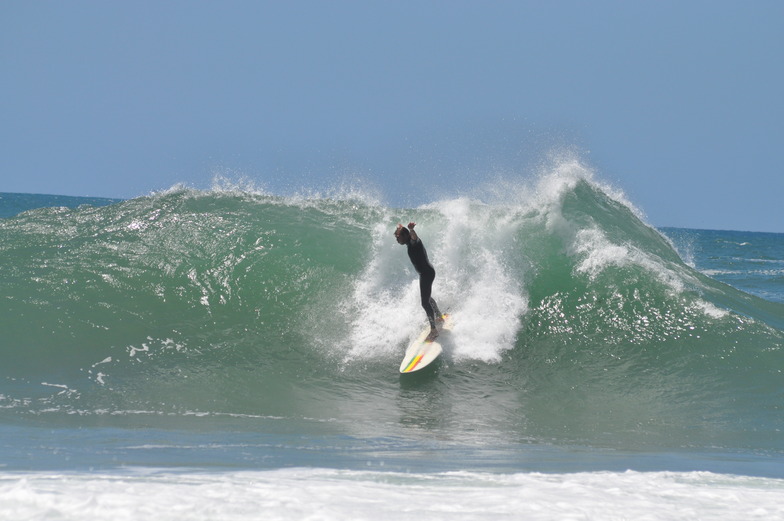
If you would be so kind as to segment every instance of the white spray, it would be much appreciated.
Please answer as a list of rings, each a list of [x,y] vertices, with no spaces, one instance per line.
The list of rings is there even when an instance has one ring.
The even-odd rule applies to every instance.
[[[443,313],[449,311],[454,317],[455,326],[448,343],[453,359],[457,362],[468,359],[497,362],[504,351],[514,346],[522,315],[527,310],[527,299],[519,273],[514,272],[505,257],[509,252],[519,225],[514,213],[464,199],[456,199],[432,204],[418,209],[410,216],[399,216],[400,221],[417,220],[417,230],[426,247],[437,274],[432,293]],[[374,225],[370,262],[356,283],[349,307],[353,312],[350,358],[371,358],[378,355],[402,354],[404,346],[426,326],[426,316],[420,304],[418,277],[409,261],[404,248],[397,244],[392,234],[396,224],[393,219]]]

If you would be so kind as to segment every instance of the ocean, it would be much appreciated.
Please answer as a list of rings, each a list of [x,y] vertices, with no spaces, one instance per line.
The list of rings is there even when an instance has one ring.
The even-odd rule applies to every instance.
[[[277,195],[223,181],[208,190],[179,187],[124,201],[0,193],[0,519],[463,520],[784,519],[784,234],[652,227],[621,191],[602,182],[580,164],[566,162],[534,179],[498,182],[473,195],[434,200],[413,208],[396,208],[360,191],[338,190],[327,194]],[[397,371],[405,346],[426,324],[415,271],[392,235],[397,223],[414,221],[437,272],[432,295],[456,322],[441,359],[421,373],[401,376]]]

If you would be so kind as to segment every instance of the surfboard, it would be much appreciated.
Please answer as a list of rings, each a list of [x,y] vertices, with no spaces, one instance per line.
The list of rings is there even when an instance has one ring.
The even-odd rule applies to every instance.
[[[431,341],[426,340],[430,332],[430,327],[429,323],[422,332],[409,346],[406,351],[400,366],[400,374],[406,374],[421,370],[431,363],[442,353],[443,349],[441,344],[442,336],[449,333],[453,326],[451,314],[443,314],[444,321],[437,324],[439,335],[435,340]]]

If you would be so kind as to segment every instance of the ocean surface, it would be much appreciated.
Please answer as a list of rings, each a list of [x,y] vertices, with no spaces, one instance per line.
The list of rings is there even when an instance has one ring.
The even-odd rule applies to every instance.
[[[601,182],[580,164],[566,162],[533,180],[498,183],[474,196],[436,200],[416,208],[394,208],[362,193],[283,196],[221,182],[208,191],[181,187],[125,201],[0,193],[0,519],[318,519],[429,520],[506,519],[784,519],[784,234],[653,228],[620,191]],[[397,223],[415,221],[437,272],[433,296],[456,320],[440,361],[420,374],[401,376],[397,371],[405,346],[426,324],[413,267],[392,234]]]

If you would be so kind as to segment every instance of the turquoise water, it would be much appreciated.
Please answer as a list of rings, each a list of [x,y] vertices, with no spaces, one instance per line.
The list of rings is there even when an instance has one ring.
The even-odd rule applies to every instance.
[[[127,469],[167,469],[181,486],[196,468],[226,485],[240,472],[273,472],[287,468],[311,468],[301,479],[321,479],[324,468],[359,473],[359,482],[377,483],[401,472],[449,481],[450,471],[490,477],[552,472],[569,484],[575,474],[604,475],[619,488],[632,478],[624,472],[702,472],[775,478],[769,485],[778,491],[784,477],[784,375],[784,235],[655,228],[620,194],[575,165],[526,183],[511,184],[494,198],[439,200],[414,209],[393,208],[363,195],[287,197],[228,187],[200,190],[181,188],[125,201],[76,201],[34,209],[36,196],[3,194],[4,218],[0,220],[0,285],[3,289],[0,336],[0,469],[8,480],[17,473],[68,472],[64,485],[90,471],[124,475]],[[437,270],[434,297],[454,315],[456,326],[435,369],[410,379],[396,371],[406,344],[425,324],[413,268],[392,235],[396,223],[414,220]],[[22,196],[28,211],[14,214]]]
[[[5,193],[0,192],[0,218],[12,217],[24,211],[46,207],[57,207],[70,208],[84,206],[103,206],[119,202],[119,199],[102,198],[92,197],[79,197],[56,195]]]

